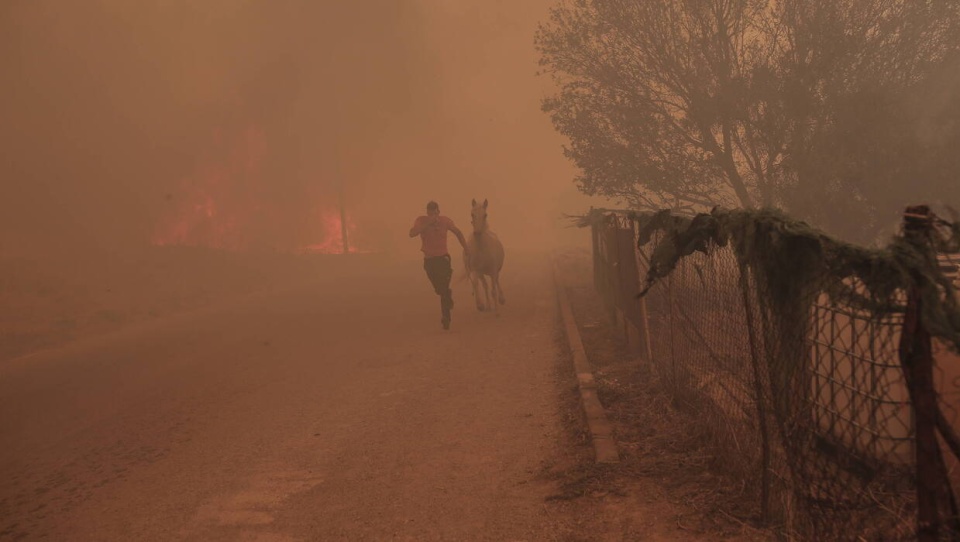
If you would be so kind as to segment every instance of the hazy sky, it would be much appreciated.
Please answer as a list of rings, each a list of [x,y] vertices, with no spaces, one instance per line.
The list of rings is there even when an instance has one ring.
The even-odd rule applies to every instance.
[[[552,1],[456,0],[281,1],[53,0],[12,0],[0,7],[0,69],[6,76],[0,91],[2,166],[0,202],[4,252],[36,247],[86,246],[121,247],[165,239],[238,246],[294,247],[322,241],[323,217],[336,207],[339,181],[359,239],[374,248],[402,240],[411,222],[430,198],[466,229],[470,197],[491,199],[491,223],[509,246],[541,241],[544,226],[561,211],[575,211],[589,204],[574,193],[571,167],[560,154],[562,141],[538,107],[550,81],[538,76],[532,35]]]

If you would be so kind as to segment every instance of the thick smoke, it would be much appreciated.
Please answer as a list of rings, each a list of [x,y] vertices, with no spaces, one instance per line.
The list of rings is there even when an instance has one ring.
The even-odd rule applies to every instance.
[[[7,2],[0,13],[4,85],[0,86],[4,159],[0,200],[4,253],[100,248],[109,251],[151,243],[178,243],[285,250],[324,242],[329,215],[344,201],[360,242],[377,251],[397,244],[427,199],[440,200],[444,211],[466,227],[470,198],[490,198],[492,225],[506,234],[508,245],[544,244],[538,235],[560,212],[578,209],[573,190],[570,167],[560,155],[561,141],[538,108],[545,81],[535,77],[534,30],[550,2],[455,2],[448,0],[341,2],[263,2],[224,0],[185,2],[104,0],[89,2],[36,1]]]

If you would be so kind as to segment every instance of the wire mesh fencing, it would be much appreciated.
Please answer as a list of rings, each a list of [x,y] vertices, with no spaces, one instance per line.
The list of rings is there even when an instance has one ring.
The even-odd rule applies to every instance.
[[[931,231],[879,251],[847,245],[777,213],[744,211],[679,217],[666,212],[647,214],[596,212],[591,215],[595,287],[612,313],[629,322],[642,338],[642,352],[678,405],[705,421],[720,466],[743,481],[744,490],[756,495],[761,520],[797,540],[933,540],[958,538],[957,513],[950,478],[958,470],[955,405],[960,394],[960,312],[945,257],[923,258],[936,248]],[[954,243],[958,237],[954,227],[946,238]]]

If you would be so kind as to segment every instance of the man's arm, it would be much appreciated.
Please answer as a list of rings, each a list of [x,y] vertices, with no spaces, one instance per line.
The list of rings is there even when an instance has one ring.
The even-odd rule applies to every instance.
[[[465,238],[460,229],[451,223],[448,229],[455,234],[463,248],[464,252],[469,252]]]
[[[429,217],[418,217],[409,232],[409,237],[413,238],[419,235],[429,226],[436,220]]]

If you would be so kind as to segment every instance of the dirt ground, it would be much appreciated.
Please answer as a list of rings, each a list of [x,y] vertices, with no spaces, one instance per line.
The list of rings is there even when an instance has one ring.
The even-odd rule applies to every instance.
[[[0,361],[37,351],[57,347],[79,338],[114,331],[128,326],[203,307],[224,299],[310,279],[322,266],[335,265],[336,257],[322,255],[300,256],[281,254],[256,255],[189,247],[147,247],[136,251],[127,251],[121,256],[89,253],[62,255],[57,258],[19,257],[0,258]]]
[[[552,460],[542,465],[536,477],[558,489],[543,503],[553,517],[562,518],[563,542],[719,540],[770,540],[772,536],[755,524],[756,504],[743,494],[739,483],[714,473],[711,453],[701,445],[695,419],[673,410],[650,368],[629,353],[610,325],[591,286],[589,252],[566,252],[560,260],[582,338],[598,382],[600,397],[614,426],[622,461],[619,465],[596,465],[583,416],[570,358],[556,359],[557,398],[564,431]],[[39,350],[50,349],[82,337],[106,333],[178,313],[188,312],[235,296],[310,280],[322,269],[326,275],[340,260],[336,257],[253,256],[185,248],[151,250],[106,265],[104,259],[78,259],[58,265],[28,264],[26,260],[1,261],[0,328],[3,334],[0,361]],[[558,317],[554,339],[559,352],[568,352]]]
[[[712,452],[705,446],[696,416],[675,409],[666,393],[661,389],[651,366],[629,352],[624,341],[617,334],[592,286],[590,253],[586,250],[564,252],[557,256],[562,279],[567,287],[573,311],[598,387],[598,394],[613,427],[622,462],[615,465],[596,465],[592,463],[592,451],[579,408],[575,379],[569,374],[564,401],[567,406],[569,431],[581,445],[580,463],[561,474],[566,492],[556,498],[576,501],[592,518],[594,532],[603,533],[602,540],[773,540],[774,534],[757,523],[759,503],[745,494],[741,482],[718,473]]]

